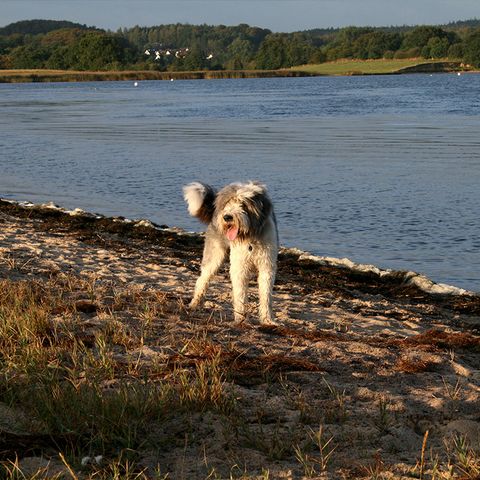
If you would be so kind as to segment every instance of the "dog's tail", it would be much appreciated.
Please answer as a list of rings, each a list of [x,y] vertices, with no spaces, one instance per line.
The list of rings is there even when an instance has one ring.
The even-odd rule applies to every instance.
[[[183,187],[183,192],[184,198],[187,203],[189,212],[192,216],[196,217],[201,221],[207,224],[211,222],[215,208],[214,201],[215,203],[216,194],[215,190],[210,186],[200,182],[193,182]]]

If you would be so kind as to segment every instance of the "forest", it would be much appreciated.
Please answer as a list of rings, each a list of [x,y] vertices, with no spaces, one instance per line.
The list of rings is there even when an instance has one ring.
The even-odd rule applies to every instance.
[[[148,27],[140,26],[120,29],[114,32],[66,21],[46,20],[24,20],[0,28],[0,69],[36,69],[91,70],[146,70],[169,71],[272,69],[278,69],[307,64],[315,64],[343,59],[400,59],[407,58],[446,59],[480,67],[480,20],[475,19],[447,24],[392,27],[352,27],[308,30],[289,33],[280,33],[245,24],[235,26],[211,25],[169,24]]]

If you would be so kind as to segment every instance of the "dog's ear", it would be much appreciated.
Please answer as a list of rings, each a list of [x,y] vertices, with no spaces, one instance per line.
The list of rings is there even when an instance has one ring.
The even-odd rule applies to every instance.
[[[183,193],[184,199],[187,203],[189,213],[203,222],[207,224],[211,222],[215,206],[216,191],[209,185],[199,182],[193,182],[183,187]]]
[[[266,220],[271,213],[273,208],[272,203],[268,195],[266,186],[264,184],[257,182],[250,182],[245,185],[245,192],[243,193],[245,209],[249,212],[250,217],[251,227],[253,230],[260,231],[265,223]]]

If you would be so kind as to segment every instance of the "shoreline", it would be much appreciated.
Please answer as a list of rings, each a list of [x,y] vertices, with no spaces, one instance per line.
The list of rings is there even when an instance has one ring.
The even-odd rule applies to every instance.
[[[238,470],[243,478],[304,478],[315,472],[326,478],[362,478],[377,464],[390,480],[418,477],[418,461],[427,448],[435,453],[435,461],[425,455],[424,474],[465,472],[463,458],[453,457],[450,445],[457,440],[480,453],[478,405],[480,398],[480,296],[428,294],[399,274],[383,275],[375,268],[353,269],[288,248],[280,251],[273,303],[277,326],[259,324],[256,304],[259,298],[253,280],[249,290],[249,317],[240,325],[234,323],[228,269],[222,268],[211,283],[204,306],[194,312],[187,308],[200,269],[203,236],[149,222],[91,214],[78,209],[68,211],[51,204],[37,205],[0,199],[0,313],[3,329],[0,408],[2,412],[0,470],[15,463],[15,472],[27,478],[54,478],[64,476],[109,478],[125,464],[125,444],[133,455],[126,465],[140,479],[156,478],[159,471],[173,478],[229,478]],[[318,449],[309,448],[315,437],[321,449],[330,444],[333,453],[320,469]],[[305,459],[318,469],[307,471]]]
[[[163,81],[184,80],[200,80],[254,78],[299,77],[319,76],[306,72],[286,70],[247,70],[229,71],[225,70],[173,72],[147,71],[119,71],[115,72],[103,71],[94,72],[92,71],[52,71],[44,72],[40,70],[36,71],[20,71],[16,72],[11,70],[7,73],[0,71],[0,83],[58,82],[110,81],[146,81],[159,80]]]
[[[447,61],[431,62],[425,61],[414,65],[401,67],[393,71],[381,71],[363,72],[355,68],[339,73],[325,73],[310,69],[308,65],[274,70],[213,70],[191,71],[174,71],[170,72],[137,70],[113,71],[83,71],[32,69],[0,70],[0,83],[64,82],[103,81],[141,81],[160,80],[165,81],[206,79],[210,80],[221,79],[262,78],[308,77],[321,76],[359,76],[382,75],[396,75],[426,73],[478,73],[473,70],[465,68],[461,62],[453,62]],[[367,59],[365,65],[370,63]]]
[[[280,254],[296,257],[299,263],[304,262],[321,267],[344,270],[352,274],[376,279],[380,282],[393,282],[400,287],[415,288],[427,295],[442,297],[465,297],[478,298],[480,306],[480,292],[476,292],[452,285],[436,282],[425,275],[411,270],[396,270],[377,267],[377,265],[356,263],[347,258],[342,258],[319,256],[295,247],[288,247],[280,246]],[[146,229],[151,234],[146,236],[155,238],[155,233],[164,234],[171,234],[177,237],[189,237],[199,244],[203,242],[203,233],[186,231],[174,226],[158,225],[147,219],[131,219],[124,217],[110,217],[100,214],[88,212],[78,208],[70,211],[51,202],[42,204],[35,204],[31,202],[0,198],[0,212],[5,210],[6,206],[10,205],[26,212],[31,212],[40,216],[53,216],[60,215],[65,219],[82,218],[90,222],[105,222],[110,225],[115,224],[123,224],[126,228],[123,233],[136,228]]]

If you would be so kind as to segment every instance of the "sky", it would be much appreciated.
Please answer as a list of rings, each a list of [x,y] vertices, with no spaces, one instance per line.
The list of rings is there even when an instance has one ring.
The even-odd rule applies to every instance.
[[[480,18],[480,0],[0,0],[0,27],[19,20],[42,19],[67,20],[114,31],[122,27],[147,26],[174,23],[237,25],[243,23],[269,29],[276,32],[288,32],[308,29],[349,26],[378,26],[432,24],[441,24],[453,21]]]

